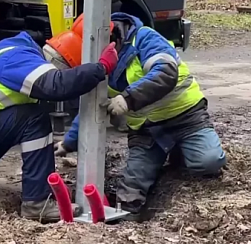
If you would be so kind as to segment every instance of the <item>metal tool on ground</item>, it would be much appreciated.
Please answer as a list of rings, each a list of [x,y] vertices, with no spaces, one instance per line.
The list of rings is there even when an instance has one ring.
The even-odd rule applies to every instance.
[[[104,194],[105,157],[106,133],[106,125],[107,113],[106,108],[99,106],[107,100],[107,81],[99,84],[97,88],[93,90],[89,93],[81,97],[80,102],[80,117],[78,149],[77,181],[76,196],[76,203],[83,207],[84,211],[83,215],[74,220],[78,222],[93,222],[90,219],[90,208],[88,200],[84,195],[83,189],[86,185],[91,184],[95,185],[103,200]],[[100,54],[104,47],[109,43],[110,37],[110,26],[111,4],[111,0],[89,0],[84,2],[84,25],[83,27],[84,33],[82,53],[82,63],[97,62]],[[116,209],[104,205],[105,219],[106,222],[121,218],[128,214],[128,212],[122,211],[116,211]]]

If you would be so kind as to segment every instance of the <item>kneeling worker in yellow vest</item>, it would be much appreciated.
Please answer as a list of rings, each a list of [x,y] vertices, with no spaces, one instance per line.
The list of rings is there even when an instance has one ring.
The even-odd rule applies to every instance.
[[[109,98],[108,111],[114,115],[126,115],[129,130],[128,139],[129,157],[121,179],[118,184],[117,195],[117,200],[122,203],[122,209],[132,212],[131,217],[138,219],[146,202],[146,198],[150,188],[155,182],[171,150],[179,148],[185,168],[192,174],[199,175],[217,175],[221,168],[226,162],[226,158],[221,146],[220,140],[210,120],[207,110],[207,101],[200,89],[199,85],[191,74],[186,64],[181,60],[172,43],[164,38],[154,30],[144,26],[138,18],[122,13],[114,13],[111,18],[114,25],[111,41],[116,41],[116,48],[119,53],[119,60],[115,69],[109,77]],[[57,155],[66,154],[68,150],[72,151],[76,150],[76,146],[78,122],[77,116],[71,129],[66,136],[64,141],[58,144]]]
[[[53,198],[50,199],[51,191],[50,187],[47,183],[47,177],[53,172],[55,172],[55,163],[52,131],[50,118],[48,113],[39,105],[38,100],[53,101],[62,101],[76,98],[90,91],[105,79],[105,75],[110,73],[117,63],[117,53],[114,47],[115,42],[111,44],[104,50],[98,63],[94,64],[85,64],[81,65],[81,55],[77,52],[81,51],[82,39],[73,32],[69,31],[61,34],[53,38],[41,49],[34,41],[28,33],[22,32],[17,36],[0,41],[0,158],[13,146],[20,144],[21,148],[23,163],[22,172],[22,196],[21,215],[30,219],[48,221],[56,221],[60,219],[59,210],[57,205]],[[81,214],[81,208],[74,204],[72,204],[74,216]]]

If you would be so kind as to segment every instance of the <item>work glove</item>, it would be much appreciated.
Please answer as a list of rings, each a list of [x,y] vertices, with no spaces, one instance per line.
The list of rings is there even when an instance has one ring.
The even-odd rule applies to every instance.
[[[108,106],[107,109],[108,112],[113,115],[122,115],[128,111],[128,108],[127,103],[123,96],[121,95],[117,95],[117,96],[113,98],[108,100],[106,104]]]
[[[105,48],[101,54],[99,61],[104,67],[106,71],[106,75],[107,73],[109,75],[115,68],[117,64],[118,60],[118,56],[117,52],[115,48],[115,42],[112,42]]]
[[[68,152],[65,148],[63,144],[63,141],[61,141],[55,144],[54,145],[54,155],[60,157],[64,157],[66,156]]]

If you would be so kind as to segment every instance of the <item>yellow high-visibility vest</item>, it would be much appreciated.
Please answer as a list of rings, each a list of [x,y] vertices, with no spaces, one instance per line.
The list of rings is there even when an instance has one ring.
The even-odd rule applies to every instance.
[[[200,88],[193,76],[191,76],[187,65],[181,60],[178,65],[178,81],[176,86],[173,91],[172,91],[160,100],[137,111],[130,111],[126,114],[128,126],[133,130],[138,130],[144,124],[146,120],[153,122],[157,122],[162,121],[173,118],[177,116],[191,108],[197,104],[204,96],[200,89]],[[136,56],[126,70],[126,75],[127,81],[129,85],[137,81],[146,75],[143,70],[139,59]],[[108,87],[108,91],[109,97],[114,97],[120,94],[120,92]],[[136,38],[136,34],[132,42],[132,45],[135,46]],[[174,47],[173,42],[169,41],[168,42]],[[150,28],[148,27],[141,27],[144,28]]]
[[[0,110],[2,110],[6,108],[14,105],[32,103],[37,103],[38,100],[37,99],[33,99],[24,94],[14,91],[1,84],[1,80],[0,82]],[[4,53],[16,47],[6,47],[8,48],[0,49],[0,56]]]

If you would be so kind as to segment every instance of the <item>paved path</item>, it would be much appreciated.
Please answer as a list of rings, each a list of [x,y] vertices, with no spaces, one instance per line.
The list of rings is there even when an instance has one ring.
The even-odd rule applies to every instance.
[[[241,48],[234,48],[230,49],[226,48],[217,50],[201,51],[197,51],[189,50],[184,53],[180,53],[184,61],[188,63],[191,71],[196,77],[202,88],[205,95],[208,97],[210,110],[213,111],[220,109],[227,109],[231,106],[244,106],[251,102],[251,48],[239,47]]]

